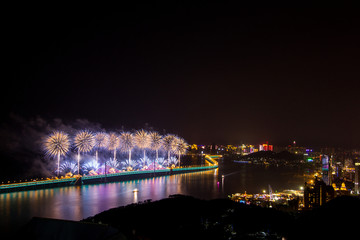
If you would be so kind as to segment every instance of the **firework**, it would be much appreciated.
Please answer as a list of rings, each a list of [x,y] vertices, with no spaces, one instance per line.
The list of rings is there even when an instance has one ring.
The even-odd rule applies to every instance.
[[[125,132],[120,135],[120,143],[122,151],[126,152],[134,148],[135,146],[135,139],[132,133],[128,132]]]
[[[96,144],[94,135],[90,132],[86,130],[82,130],[84,131],[81,131],[75,136],[74,143],[76,150],[77,148],[79,152],[90,152]]]
[[[163,145],[164,149],[168,152],[168,162],[170,159],[170,153],[176,151],[176,136],[172,134],[170,134],[166,135],[163,139]]]
[[[75,147],[78,151],[78,175],[80,172],[80,152],[90,152],[93,148],[95,144],[95,139],[94,135],[90,132],[86,130],[82,130],[84,131],[80,131],[75,137],[74,141]]]
[[[116,160],[116,151],[119,146],[120,142],[120,140],[116,133],[110,133],[109,136],[108,148],[109,150],[113,150],[114,152],[114,160]]]
[[[70,146],[70,141],[68,135],[60,131],[56,131],[53,133],[45,139],[44,146],[46,153],[51,156],[57,156],[58,163],[58,167],[57,171],[59,176],[60,166],[60,157],[61,155],[65,155],[69,150]]]
[[[168,161],[168,166],[175,167],[177,165],[178,161],[179,160],[175,157],[170,157],[170,159]]]
[[[161,147],[163,142],[162,141],[162,137],[159,133],[155,132],[151,132],[149,135],[150,139],[150,148],[154,150],[159,150]]]
[[[60,155],[64,155],[68,152],[70,147],[70,143],[68,135],[60,131],[57,131],[55,132],[46,138],[44,145],[45,149],[47,154],[52,156],[56,156],[60,154]]]
[[[150,138],[149,134],[145,131],[144,130],[140,130],[135,133],[135,141],[138,148],[142,149],[149,148],[150,146]]]
[[[178,154],[178,161],[180,167],[180,161],[181,155],[184,155],[185,154],[188,147],[188,145],[183,138],[178,137],[178,138],[175,139],[175,150]]]
[[[111,150],[117,149],[119,146],[119,141],[120,141],[118,136],[114,133],[110,133],[109,136],[108,149]]]
[[[150,161],[150,160],[147,156],[144,158],[140,158],[139,162],[141,166],[147,166]]]
[[[132,133],[128,132],[123,132],[120,136],[120,140],[121,150],[124,152],[128,152],[129,154],[129,159],[128,157],[129,166],[131,163],[131,154],[132,150],[135,146],[135,139]]]
[[[96,161],[98,161],[98,150],[101,148],[107,148],[109,141],[109,135],[104,132],[100,132],[95,135],[95,146],[94,146],[96,149]]]
[[[103,132],[100,132],[95,135],[95,147],[98,148],[107,148],[109,141],[109,135],[107,133]]]
[[[166,163],[166,162],[165,158],[161,157],[157,159],[156,163],[161,167],[163,167]]]
[[[100,132],[95,135],[87,130],[82,130],[77,133],[74,138],[72,147],[68,134],[60,131],[55,131],[45,139],[43,146],[46,155],[57,158],[58,165],[57,170],[58,175],[61,172],[67,175],[75,172],[74,168],[77,168],[77,173],[80,174],[80,158],[81,154],[95,150],[96,154],[95,158],[89,162],[84,158],[85,163],[82,168],[84,173],[91,174],[96,174],[95,170],[99,172],[98,151],[103,148],[113,151],[114,155],[113,160],[104,162],[105,166],[105,174],[107,173],[106,168],[108,166],[114,170],[118,169],[119,163],[116,158],[118,148],[123,152],[128,152],[129,156],[124,162],[128,169],[137,169],[142,167],[142,169],[161,168],[166,164],[171,166],[180,162],[181,155],[185,154],[188,146],[184,139],[178,137],[172,134],[169,134],[163,137],[158,132],[148,132],[142,129],[134,133],[124,132],[119,135],[112,133],[108,134],[104,132]],[[77,149],[77,163],[66,162],[60,166],[60,160],[61,156],[67,154],[71,148]],[[135,147],[144,152],[143,156],[137,161],[132,161],[131,156]],[[156,152],[156,157],[150,159],[146,154],[146,149],[150,149]],[[167,153],[167,157],[159,158],[158,153],[162,147]],[[173,154],[179,156],[174,158]]]
[[[100,164],[95,160],[91,160],[89,161],[82,166],[84,167],[82,167],[84,171],[88,173],[92,171],[95,172],[97,172],[99,170],[100,166]]]
[[[105,165],[109,166],[109,169],[113,168],[114,169],[119,169],[120,165],[120,164],[117,160],[109,158],[111,159],[105,163],[107,164]]]
[[[162,147],[163,141],[162,137],[159,133],[155,132],[151,132],[149,135],[150,139],[150,147],[151,149],[156,151],[156,158],[155,158],[153,163],[154,165],[153,167],[155,171],[155,161],[159,160],[158,159],[158,150]]]
[[[135,133],[135,140],[136,144],[139,149],[143,149],[144,151],[144,160],[146,157],[146,148],[149,148],[151,143],[149,134],[145,131],[144,130],[140,130]]]
[[[74,162],[66,161],[60,166],[60,170],[63,174],[67,174],[65,175],[71,176],[76,172],[77,168],[77,164]]]

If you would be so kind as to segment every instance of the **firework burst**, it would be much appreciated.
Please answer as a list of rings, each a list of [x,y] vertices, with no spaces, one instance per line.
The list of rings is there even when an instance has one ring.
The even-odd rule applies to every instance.
[[[170,134],[166,135],[163,139],[163,147],[168,153],[168,162],[170,159],[170,153],[176,151],[176,136],[172,134]]]
[[[159,150],[161,147],[163,142],[162,141],[162,137],[159,133],[155,132],[151,132],[150,134],[149,132],[150,144],[150,148],[153,150]]]
[[[99,149],[100,148],[107,148],[109,141],[109,135],[107,133],[103,132],[100,132],[95,135],[95,146],[93,146]]]
[[[139,149],[143,149],[144,153],[144,160],[146,157],[146,148],[149,148],[151,143],[150,137],[148,133],[144,130],[140,130],[135,133],[135,140],[136,144]]]
[[[104,161],[104,173],[110,172],[105,169],[108,167],[116,172],[120,163],[116,158],[117,150],[130,154],[122,164],[126,164],[128,171],[134,169],[151,169],[162,168],[166,165],[173,166],[180,162],[181,155],[185,154],[188,146],[184,139],[177,137],[176,135],[170,134],[163,136],[156,132],[148,132],[142,129],[134,133],[128,132],[124,132],[119,135],[113,132],[109,134],[102,132],[94,134],[87,130],[80,130],[74,137],[71,142],[68,134],[60,131],[55,131],[43,141],[43,149],[47,156],[57,158],[57,172],[58,176],[60,173],[68,175],[74,173],[76,167],[78,175],[80,172],[80,161],[81,154],[95,150],[96,154],[95,158],[90,157],[90,155],[84,155],[84,164],[82,168],[84,174],[94,174],[101,169],[98,160],[98,151],[105,148],[113,152],[114,155],[111,161]],[[73,147],[77,152],[77,163],[65,162],[60,166],[60,158],[68,153]],[[143,156],[137,161],[132,161],[131,155],[135,148],[143,152]],[[156,152],[156,157],[150,159],[145,153],[148,149]],[[160,149],[164,149],[167,153],[167,157],[159,158],[158,153]],[[179,155],[175,157],[172,155]]]
[[[117,170],[115,169],[119,170],[120,166],[120,162],[114,159],[109,158],[111,159],[110,160],[106,162],[106,164],[109,168],[109,170],[112,169]]]
[[[117,149],[119,146],[120,141],[118,136],[116,136],[118,135],[114,133],[110,133],[109,136],[108,149],[111,150]]]
[[[80,174],[80,152],[90,152],[93,148],[95,144],[95,139],[94,135],[90,132],[86,130],[82,130],[84,131],[80,131],[75,137],[74,142],[75,147],[78,151],[78,174]]]
[[[140,130],[135,133],[135,141],[138,148],[142,149],[149,148],[150,146],[150,137],[148,133],[144,130]]]
[[[110,133],[109,136],[108,148],[109,150],[113,150],[114,152],[114,160],[116,160],[116,151],[120,144],[120,140],[117,134],[113,133]]]
[[[136,146],[135,139],[132,133],[128,132],[124,132],[120,135],[120,139],[121,151],[126,152],[130,153],[129,154],[128,161],[130,165],[131,162],[131,155],[132,149]]]
[[[150,148],[156,152],[156,157],[153,162],[153,167],[155,171],[155,163],[158,159],[158,150],[162,147],[163,141],[162,137],[159,133],[155,132],[151,132],[150,134],[149,132],[150,144]]]
[[[128,132],[125,132],[120,135],[120,140],[121,150],[125,152],[132,150],[135,146],[135,139],[132,133]]]
[[[81,131],[77,134],[76,135],[74,141],[75,148],[80,152],[90,152],[96,144],[94,135],[90,132],[86,130],[82,130],[84,131]]]
[[[72,176],[77,170],[77,164],[73,162],[67,161],[66,161],[60,166],[60,170],[64,175],[66,174],[70,176]]]
[[[44,146],[46,153],[47,154],[51,156],[57,156],[58,166],[57,171],[59,176],[60,168],[60,157],[61,155],[65,155],[69,150],[70,146],[70,142],[69,138],[67,134],[60,131],[55,131],[49,136],[45,139]]]
[[[106,148],[108,147],[109,139],[109,135],[104,132],[100,132],[95,135],[95,146],[94,146],[96,149],[96,161],[98,161],[98,150],[101,148]]]
[[[178,155],[178,162],[180,167],[180,160],[182,154],[183,156],[186,152],[188,147],[188,145],[183,138],[177,137],[175,140],[175,151]]]
[[[95,172],[97,172],[99,170],[100,166],[100,165],[96,160],[93,160],[89,161],[82,166],[84,167],[82,167],[84,171],[88,173],[92,171]]]
[[[47,154],[52,156],[65,155],[69,150],[70,146],[70,142],[69,138],[67,134],[60,131],[56,131],[53,133],[45,139],[44,146],[46,153]]]

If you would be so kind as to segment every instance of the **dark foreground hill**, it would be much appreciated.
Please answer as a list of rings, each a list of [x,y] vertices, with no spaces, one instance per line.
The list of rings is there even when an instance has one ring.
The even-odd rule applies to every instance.
[[[342,196],[334,199],[325,204],[321,207],[308,212],[304,212],[299,215],[291,229],[289,229],[289,239],[360,239],[359,227],[360,221],[360,199],[358,198],[347,196]]]
[[[291,239],[359,239],[358,229],[360,212],[360,199],[353,197],[338,197],[319,208],[309,211],[297,213],[289,213],[269,208],[264,208],[237,203],[227,199],[202,200],[187,196],[177,195],[169,198],[153,202],[149,201],[108,210],[78,222],[52,219],[46,219],[34,218],[21,232],[24,239],[113,239],[209,239]]]
[[[360,215],[360,199],[352,197],[340,197],[331,201],[320,208],[310,211],[297,214],[290,214],[273,209],[256,207],[233,202],[227,199],[201,200],[186,196],[177,196],[154,202],[130,205],[109,210],[82,221],[98,223],[105,223],[118,229],[130,239],[280,239],[284,237],[288,239],[332,239],[348,237],[357,232],[356,227]]]
[[[82,221],[97,223],[104,223],[118,229],[130,239],[238,239],[241,237],[246,237],[265,234],[275,237],[279,237],[285,234],[284,230],[288,229],[294,221],[293,217],[284,212],[236,203],[228,199],[202,200],[180,195],[154,202],[149,202],[141,204],[135,204],[109,210]]]

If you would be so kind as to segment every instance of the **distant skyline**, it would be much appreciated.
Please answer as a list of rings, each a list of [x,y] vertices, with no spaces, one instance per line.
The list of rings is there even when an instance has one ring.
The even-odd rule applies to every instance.
[[[45,11],[36,8],[8,9],[9,18],[3,34],[5,38],[6,82],[1,98],[3,112],[2,125],[12,121],[12,113],[24,119],[33,119],[39,116],[49,122],[56,117],[70,123],[82,118],[100,125],[106,129],[138,129],[148,125],[156,129],[179,134],[190,143],[219,144],[261,143],[267,141],[275,145],[289,145],[294,139],[301,146],[319,146],[360,147],[360,103],[358,83],[360,78],[360,46],[359,17],[357,9],[323,9],[309,10],[244,8],[238,5],[221,3],[184,6],[180,4],[158,5],[149,4],[124,6],[118,10],[85,11],[51,8]]]

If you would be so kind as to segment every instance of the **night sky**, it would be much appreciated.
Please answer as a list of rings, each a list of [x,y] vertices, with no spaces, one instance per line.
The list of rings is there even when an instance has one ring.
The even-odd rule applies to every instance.
[[[359,94],[360,18],[357,9],[320,9],[309,10],[245,8],[239,5],[225,4],[202,4],[187,6],[174,3],[170,5],[129,5],[103,9],[92,9],[51,6],[43,8],[34,7],[8,8],[2,32],[4,68],[1,99],[4,116],[2,122],[11,122],[13,114],[29,120],[38,116],[49,121],[55,117],[69,122],[82,119],[98,123],[106,129],[139,129],[146,125],[158,130],[179,134],[190,143],[255,144],[267,141],[276,145],[288,145],[295,139],[300,146],[347,146],[358,147],[360,143],[360,98]]]

